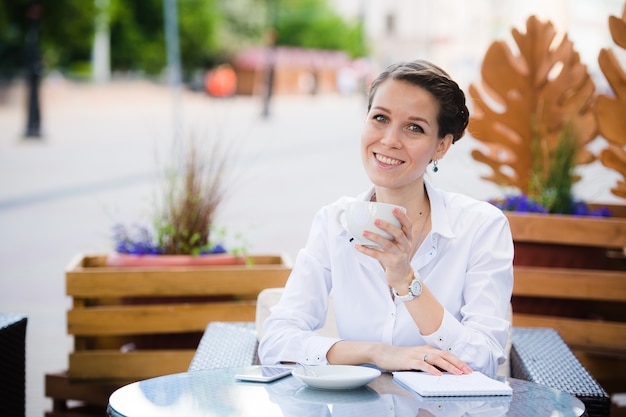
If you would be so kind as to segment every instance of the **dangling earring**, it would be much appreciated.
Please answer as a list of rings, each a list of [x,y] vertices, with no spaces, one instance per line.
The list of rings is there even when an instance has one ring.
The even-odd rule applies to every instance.
[[[433,163],[433,172],[436,173],[437,173],[439,169],[437,165],[438,165],[438,160],[434,160]]]

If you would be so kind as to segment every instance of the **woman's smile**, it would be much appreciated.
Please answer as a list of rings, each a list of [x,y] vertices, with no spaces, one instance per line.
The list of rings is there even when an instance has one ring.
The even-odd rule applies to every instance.
[[[390,157],[378,153],[374,153],[374,156],[377,161],[384,166],[395,166],[400,165],[404,163],[404,161]]]

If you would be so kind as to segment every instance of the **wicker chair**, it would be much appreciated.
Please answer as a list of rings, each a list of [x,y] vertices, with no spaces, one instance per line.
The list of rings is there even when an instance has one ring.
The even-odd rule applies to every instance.
[[[610,416],[610,397],[578,360],[560,336],[554,329],[534,328],[513,328],[511,340],[510,359],[510,377],[542,384],[574,395],[584,403],[589,416]],[[258,342],[258,323],[250,322],[212,322],[207,327],[189,367],[189,371],[214,368],[242,366],[259,363],[257,354]],[[257,305],[257,316],[259,311]]]
[[[26,316],[10,313],[0,313],[0,408],[5,416],[25,416],[25,341],[27,322]]]

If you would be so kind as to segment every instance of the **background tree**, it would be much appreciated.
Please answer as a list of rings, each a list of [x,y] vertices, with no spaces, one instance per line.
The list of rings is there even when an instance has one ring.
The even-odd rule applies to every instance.
[[[270,11],[275,10],[279,45],[342,50],[355,57],[367,54],[360,22],[346,22],[334,12],[325,0],[178,0],[180,50],[184,74],[187,79],[197,70],[203,70],[222,62],[246,46],[263,44],[263,35],[270,23]],[[163,0],[109,0],[108,9],[111,49],[110,51],[112,72],[125,72],[149,77],[160,75],[166,66],[166,54],[164,34]],[[97,9],[93,0],[75,0],[49,1],[39,0],[43,8],[40,26],[41,45],[45,69],[57,69],[68,76],[89,77]],[[0,2],[0,78],[9,79],[22,73],[24,66],[24,43],[28,25],[25,15],[31,0],[11,0]]]
[[[155,75],[159,74],[165,66],[166,56],[164,33],[163,0],[143,0],[139,2],[126,0],[111,0],[111,64],[113,69],[119,71],[129,71]],[[220,18],[216,0],[178,0],[178,7],[180,48],[182,65],[187,76],[195,69],[211,65],[219,54],[219,47],[216,33]]]
[[[343,50],[353,57],[365,56],[368,52],[361,22],[346,22],[328,6],[326,0],[273,0],[279,2],[277,21],[277,45],[295,46],[320,49]]]
[[[42,12],[40,22],[40,40],[44,63],[47,68],[55,68],[73,71],[81,71],[89,63],[91,52],[94,29],[95,6],[93,1],[77,0],[64,0],[60,2],[50,2],[40,1]],[[0,3],[0,78],[12,78],[22,73],[25,65],[25,40],[28,29],[28,22],[26,14],[31,2],[30,0],[13,0]]]

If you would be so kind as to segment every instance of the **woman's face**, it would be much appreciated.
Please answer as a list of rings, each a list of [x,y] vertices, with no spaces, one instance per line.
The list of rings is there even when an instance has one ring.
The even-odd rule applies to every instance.
[[[438,138],[439,127],[437,123],[439,104],[433,95],[424,89],[405,81],[388,79],[379,85],[366,118],[362,132],[361,143],[362,160],[368,177],[376,186],[399,190],[421,184],[424,172],[432,159],[440,159],[446,152],[452,141],[452,135],[448,135],[443,139]]]

